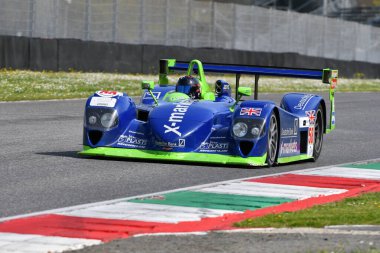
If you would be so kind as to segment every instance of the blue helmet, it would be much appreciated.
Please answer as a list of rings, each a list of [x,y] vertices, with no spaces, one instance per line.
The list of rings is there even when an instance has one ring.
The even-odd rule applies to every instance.
[[[200,82],[197,78],[190,76],[186,76],[179,78],[179,79],[176,85],[176,92],[179,92],[184,93],[188,95],[193,99],[200,99],[201,97],[201,86]]]

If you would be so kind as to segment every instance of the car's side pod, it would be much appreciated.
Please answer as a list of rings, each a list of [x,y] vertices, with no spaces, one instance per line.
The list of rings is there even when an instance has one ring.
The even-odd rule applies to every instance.
[[[300,117],[307,117],[307,112],[312,111],[317,111],[320,105],[323,113],[323,120],[324,132],[326,132],[326,105],[324,99],[320,96],[314,94],[296,93],[289,93],[283,96],[280,106],[283,109]]]

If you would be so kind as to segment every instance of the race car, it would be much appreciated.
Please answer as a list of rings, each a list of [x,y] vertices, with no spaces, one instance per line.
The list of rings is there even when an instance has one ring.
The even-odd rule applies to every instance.
[[[154,81],[142,81],[143,94],[138,104],[126,93],[115,91],[99,91],[89,97],[86,103],[85,112],[83,142],[84,148],[81,155],[186,162],[199,163],[230,164],[248,166],[269,166],[303,160],[317,160],[321,153],[323,141],[323,134],[328,133],[335,128],[335,113],[334,98],[338,75],[338,70],[324,69],[320,70],[203,63],[196,59],[189,62],[181,62],[174,59],[162,59],[160,63],[159,81],[156,85]],[[259,79],[261,75],[300,78],[317,79],[329,85],[329,107],[321,96],[307,93],[290,93],[284,95],[279,106],[272,101],[258,100]],[[224,80],[217,80],[214,89],[207,83],[205,73],[223,73],[236,74],[235,97],[232,97],[232,86]],[[250,87],[239,87],[239,81],[242,74],[255,76],[254,97]],[[187,73],[174,85],[170,85],[168,75],[178,71]],[[248,97],[246,101],[241,101],[243,96]]]

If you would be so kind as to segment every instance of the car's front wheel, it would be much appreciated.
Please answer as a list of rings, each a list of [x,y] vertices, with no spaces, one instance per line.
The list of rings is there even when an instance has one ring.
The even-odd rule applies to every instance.
[[[269,167],[273,166],[276,160],[278,151],[278,142],[279,132],[278,121],[276,115],[272,112],[270,119],[270,121],[268,131],[267,151],[267,160],[266,158],[267,166]]]

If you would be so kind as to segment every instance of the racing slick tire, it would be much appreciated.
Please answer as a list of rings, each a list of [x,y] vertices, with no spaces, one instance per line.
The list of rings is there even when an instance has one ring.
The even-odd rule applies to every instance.
[[[316,118],[314,130],[314,139],[313,156],[313,160],[314,162],[318,159],[320,155],[322,150],[323,140],[324,126],[323,111],[321,106],[320,104],[316,114]]]
[[[266,162],[268,167],[272,167],[275,163],[277,158],[278,153],[279,133],[279,127],[278,120],[274,112],[273,111],[270,117],[270,121],[268,131],[267,151],[267,155]]]

